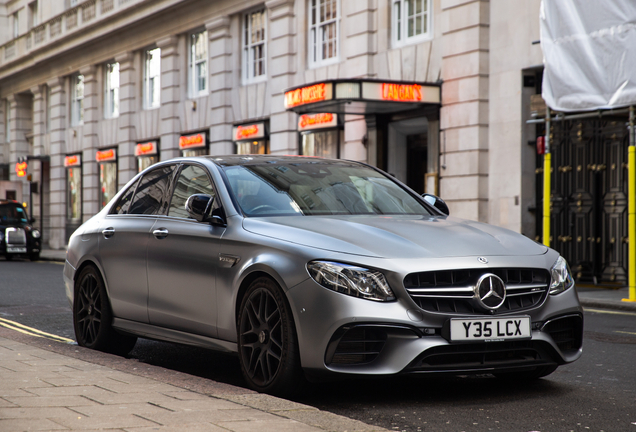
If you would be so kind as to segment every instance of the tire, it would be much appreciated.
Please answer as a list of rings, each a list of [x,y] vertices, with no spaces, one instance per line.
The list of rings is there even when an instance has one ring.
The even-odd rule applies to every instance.
[[[75,281],[75,292],[73,306],[73,317],[74,329],[78,345],[88,348],[120,355],[126,355],[132,350],[136,342],[136,337],[121,334],[116,332],[112,327],[113,316],[103,280],[96,268],[88,265],[79,274]]]
[[[501,379],[513,381],[526,381],[535,380],[549,375],[557,369],[558,365],[549,365],[545,366],[537,367],[531,370],[518,372],[510,372],[494,373],[493,375],[498,378]]]
[[[35,261],[39,260],[40,256],[40,254],[38,253],[31,253],[29,256],[30,261]]]
[[[256,391],[282,396],[288,396],[297,392],[304,381],[304,376],[301,369],[297,338],[292,314],[282,291],[274,281],[266,277],[261,277],[252,282],[242,300],[237,321],[238,354],[243,375],[249,386]]]
[[[6,262],[7,261],[11,261],[13,259],[13,255],[9,254],[5,255]]]

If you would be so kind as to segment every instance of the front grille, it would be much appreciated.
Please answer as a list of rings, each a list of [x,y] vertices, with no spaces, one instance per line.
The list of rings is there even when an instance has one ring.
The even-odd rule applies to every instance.
[[[564,317],[551,320],[544,326],[542,330],[550,334],[550,335],[561,351],[565,353],[578,351],[582,347],[583,325],[583,318],[579,315],[573,315]]]
[[[12,245],[26,245],[26,238],[25,231],[21,228],[15,228],[11,227],[6,229],[5,234],[6,239],[6,243]]]
[[[357,365],[369,363],[376,359],[384,346],[388,334],[382,328],[362,326],[361,327],[345,328],[340,329],[334,336],[330,345],[333,347],[327,355],[326,364],[352,365]]]
[[[481,370],[496,367],[516,367],[535,366],[554,363],[555,361],[549,353],[553,352],[546,343],[531,341],[510,341],[502,342],[463,344],[440,346],[427,350],[407,368],[411,371],[434,371]]]
[[[550,274],[546,269],[504,268],[477,269],[447,270],[413,273],[406,276],[404,280],[404,285],[407,292],[420,308],[428,312],[451,313],[468,315],[475,314],[483,314],[485,310],[477,301],[474,288],[480,277],[488,272],[500,277],[506,286],[506,297],[504,302],[493,314],[499,314],[527,310],[542,304],[547,295],[550,281]]]

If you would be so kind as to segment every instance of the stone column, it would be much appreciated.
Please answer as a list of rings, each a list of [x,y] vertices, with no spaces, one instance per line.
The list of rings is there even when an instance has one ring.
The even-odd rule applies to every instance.
[[[488,103],[489,45],[489,2],[485,0],[442,0],[442,13],[441,17],[443,50],[442,59],[442,68],[441,149],[440,193],[449,206],[452,215],[468,219],[487,221],[488,214]]]
[[[136,86],[137,74],[135,68],[135,56],[132,52],[128,52],[116,57],[115,60],[119,63],[120,77],[119,100],[119,113],[118,156],[118,188],[123,187],[137,172],[136,162],[134,154],[134,148],[136,136],[136,131],[134,122],[138,107]]]
[[[45,96],[46,86],[35,86],[30,89],[33,96],[33,134],[32,138],[33,144],[33,152],[29,156],[38,156],[43,155],[43,141],[46,130],[46,103]],[[29,211],[31,217],[36,218],[35,226],[42,229],[42,222],[40,219],[40,188],[42,184],[42,177],[41,172],[42,162],[38,160],[31,160],[29,163],[29,174],[31,174],[31,180],[37,185],[36,192],[32,194],[32,202]]]
[[[65,78],[55,78],[47,82],[50,92],[51,117],[50,122],[50,180],[42,192],[49,198],[49,222],[50,226],[48,236],[50,249],[62,249],[66,243],[65,234],[66,212],[66,174],[64,166],[64,158],[66,151],[66,134],[68,109],[65,88]]]
[[[98,127],[102,110],[99,105],[100,99],[100,91],[98,77],[98,69],[94,64],[80,69],[80,74],[84,75],[84,116],[82,152],[82,185],[83,189],[82,194],[82,214],[84,222],[94,215],[101,209],[99,203],[99,175],[98,166],[95,159],[99,143]]]
[[[179,54],[179,38],[176,36],[169,36],[156,42],[161,51],[161,99],[160,116],[161,121],[160,130],[161,139],[160,148],[160,154],[161,160],[165,160],[180,156],[178,146],[178,142],[180,131],[179,105],[182,93],[180,85],[180,71],[183,66]]]
[[[29,142],[27,136],[32,135],[32,98],[30,95],[14,94],[8,97],[10,108],[10,131],[11,139],[9,147],[10,181],[23,181],[23,197],[17,196],[18,200],[25,200],[25,196],[28,196],[28,185],[26,181],[26,177],[18,178],[15,169],[15,164],[20,157],[26,157],[29,152]]]
[[[221,17],[205,23],[208,32],[210,60],[210,84],[212,117],[214,124],[209,128],[210,151],[211,155],[235,154],[232,139],[232,123],[233,119],[232,106],[232,93],[234,72],[232,66],[232,40],[230,30],[230,19],[226,17]]]
[[[297,39],[296,34],[294,0],[270,0],[265,3],[268,13],[269,25],[268,48],[268,67],[270,80],[271,98],[270,133],[270,150],[272,154],[298,154],[297,114],[285,111],[284,102],[284,90],[293,86],[296,72],[296,65]]]

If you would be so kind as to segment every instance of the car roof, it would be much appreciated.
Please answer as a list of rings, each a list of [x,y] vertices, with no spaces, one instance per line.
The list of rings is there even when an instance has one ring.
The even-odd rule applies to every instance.
[[[13,200],[0,199],[0,205],[7,205],[12,204],[16,205],[20,207],[23,207],[23,205],[17,201]]]
[[[322,164],[351,166],[355,165],[357,166],[362,165],[358,162],[340,159],[330,159],[311,156],[291,155],[229,155],[225,156],[202,156],[199,158],[211,161],[217,165],[225,167],[232,166],[257,165],[266,163],[271,164]]]

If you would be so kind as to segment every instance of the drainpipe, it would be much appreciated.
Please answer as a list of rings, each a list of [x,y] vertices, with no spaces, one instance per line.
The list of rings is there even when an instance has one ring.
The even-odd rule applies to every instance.
[[[635,120],[634,107],[630,105],[629,112],[629,136],[628,159],[628,251],[628,270],[629,298],[621,300],[631,302],[636,302],[636,157]]]
[[[550,246],[550,218],[551,196],[551,161],[550,138],[550,129],[551,125],[550,108],[546,106],[546,119],[545,123],[546,125],[545,140],[544,163],[543,209],[543,244],[548,247]]]

